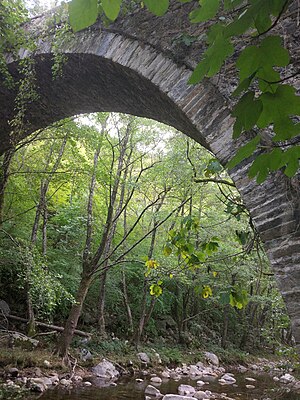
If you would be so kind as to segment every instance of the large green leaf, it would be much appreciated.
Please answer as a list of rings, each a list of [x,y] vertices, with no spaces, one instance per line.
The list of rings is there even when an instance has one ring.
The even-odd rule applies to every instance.
[[[269,78],[269,82],[274,79],[278,80],[279,75],[275,77],[271,74],[274,72],[273,67],[276,66],[282,67],[288,65],[289,61],[289,55],[287,50],[282,47],[281,42],[281,38],[278,36],[271,36],[266,38],[262,41],[260,46],[250,46],[245,48],[242,52],[237,61],[236,65],[239,70],[239,76],[241,81],[254,75],[255,73],[257,77],[265,80]]]
[[[260,98],[263,105],[263,109],[257,123],[258,127],[265,128],[271,124],[274,124],[274,131],[276,134],[276,139],[285,140],[297,135],[299,131],[300,125],[294,125],[291,121],[290,117],[293,116],[300,115],[300,97],[295,94],[295,88],[288,85],[279,85],[275,93],[268,92],[261,95]]]
[[[256,123],[262,111],[262,102],[259,100],[255,100],[255,92],[247,92],[239,101],[235,107],[232,113],[233,116],[236,117],[236,121],[234,125],[233,133],[233,137],[236,138],[240,135],[242,131],[246,131],[252,129]]]
[[[113,21],[118,17],[122,0],[101,0],[102,7],[105,14],[109,19]]]
[[[97,0],[72,0],[69,4],[69,16],[70,24],[74,32],[79,31],[91,25],[96,22],[98,14],[98,4]]]
[[[189,81],[190,84],[194,84],[199,82],[206,76],[210,77],[216,74],[220,69],[225,59],[233,53],[234,48],[229,39],[224,36],[224,30],[222,25],[216,24],[211,28],[209,32],[207,41],[210,45],[204,54],[203,60],[198,64],[190,78]]]
[[[199,0],[199,3],[200,7],[192,11],[189,16],[192,23],[197,23],[209,20],[210,19],[214,18],[219,8],[219,6],[220,0]]]
[[[234,157],[228,162],[227,167],[229,169],[231,169],[237,165],[242,161],[251,156],[254,152],[261,139],[259,135],[255,137],[249,142],[245,145],[240,148],[239,149]]]
[[[168,9],[169,5],[169,0],[144,0],[145,5],[146,5],[149,10],[149,11],[158,16],[161,16],[165,14]]]

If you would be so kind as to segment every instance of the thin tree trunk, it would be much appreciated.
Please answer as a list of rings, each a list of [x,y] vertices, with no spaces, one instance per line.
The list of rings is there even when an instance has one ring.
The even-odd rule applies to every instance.
[[[5,190],[8,182],[9,176],[9,169],[12,158],[14,154],[14,149],[9,149],[11,150],[6,151],[2,157],[3,159],[0,172],[0,228],[1,228],[3,220],[3,214],[5,194]]]
[[[79,288],[76,295],[75,301],[72,306],[71,310],[65,325],[64,329],[57,347],[57,352],[64,360],[67,364],[68,358],[68,350],[72,340],[80,315],[81,315],[82,307],[92,280],[92,275],[82,275]]]

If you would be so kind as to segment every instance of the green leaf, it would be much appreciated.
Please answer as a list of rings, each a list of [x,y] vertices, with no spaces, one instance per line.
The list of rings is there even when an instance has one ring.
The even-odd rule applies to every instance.
[[[157,16],[161,16],[165,14],[169,7],[169,0],[144,0],[145,5],[147,6],[148,10]]]
[[[193,23],[197,23],[206,21],[210,19],[214,18],[219,8],[219,6],[220,0],[199,0],[199,3],[200,7],[192,11],[189,16],[191,22]]]
[[[290,148],[285,152],[284,158],[287,165],[284,171],[285,175],[289,176],[290,177],[294,176],[297,172],[299,168],[300,150],[300,146],[294,146]]]
[[[251,156],[254,152],[261,139],[259,135],[258,135],[249,142],[238,150],[235,156],[228,162],[227,167],[229,169],[231,169],[237,165],[242,161]]]
[[[168,256],[172,253],[172,249],[169,245],[165,245],[163,250],[163,254],[166,256]]]
[[[224,36],[224,30],[222,25],[216,24],[210,28],[207,41],[210,45],[206,51],[205,51],[203,60],[197,65],[189,80],[189,84],[195,84],[199,82],[206,76],[210,77],[216,74],[220,69],[225,59],[233,53],[234,48],[229,39]]]
[[[79,31],[95,23],[97,19],[98,13],[98,9],[97,0],[72,0],[68,6],[69,12],[69,16],[70,24],[74,32]]]
[[[273,79],[278,80],[277,74],[274,78],[274,66],[286,66],[289,62],[289,56],[288,52],[281,44],[281,38],[278,36],[269,36],[262,41],[260,46],[248,46],[243,50],[238,59],[236,65],[239,70],[239,76],[241,81],[242,81],[254,75],[258,78],[265,80],[271,75],[271,83]]]
[[[276,133],[275,140],[286,140],[298,134],[300,126],[299,124],[296,125],[292,123],[290,118],[291,116],[300,115],[300,97],[295,94],[295,88],[288,85],[279,85],[275,93],[266,92],[260,96],[263,106],[262,112],[257,122],[257,126],[261,128],[265,128],[273,123],[274,125],[274,132]]]
[[[101,0],[103,10],[106,16],[112,21],[113,21],[118,17],[122,0]]]
[[[255,92],[248,92],[242,97],[234,108],[232,114],[236,119],[233,130],[233,137],[236,138],[244,131],[247,131],[253,128],[257,121],[262,111],[262,102],[255,99]]]

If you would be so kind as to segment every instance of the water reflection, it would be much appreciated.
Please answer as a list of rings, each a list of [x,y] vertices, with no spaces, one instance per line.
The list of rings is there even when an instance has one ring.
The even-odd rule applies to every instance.
[[[288,393],[267,374],[246,374],[234,374],[237,381],[235,385],[227,385],[221,386],[217,380],[207,382],[203,388],[197,390],[209,390],[213,393],[223,394],[233,399],[238,400],[300,400],[300,394]],[[144,390],[149,383],[146,379],[140,383],[131,378],[123,378],[118,381],[117,386],[102,386],[102,382],[92,382],[99,386],[82,387],[70,389],[64,389],[57,387],[42,394],[38,400],[134,400],[145,400]],[[180,381],[164,380],[161,385],[156,385],[163,395],[169,393],[178,394],[177,389],[180,384],[189,384],[196,387],[196,379],[181,379]],[[245,379],[247,377],[255,378],[255,382],[250,382]],[[256,387],[249,390],[245,387],[250,384]]]

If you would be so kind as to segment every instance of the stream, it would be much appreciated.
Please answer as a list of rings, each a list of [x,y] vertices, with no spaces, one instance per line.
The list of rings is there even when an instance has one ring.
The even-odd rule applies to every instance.
[[[197,390],[209,390],[213,393],[225,394],[229,397],[236,400],[300,400],[300,394],[286,391],[285,387],[273,381],[272,377],[266,373],[245,373],[247,374],[236,373],[234,375],[237,381],[235,385],[229,385],[221,386],[217,380],[208,382],[205,386]],[[151,382],[147,379],[140,383],[136,382],[134,378],[120,378],[115,386],[103,386],[104,382],[100,380],[93,380],[93,386],[85,387],[83,386],[70,389],[58,387],[48,390],[38,397],[39,400],[145,400],[145,388]],[[159,389],[162,394],[178,394],[177,389],[180,384],[187,384],[195,386],[198,379],[193,380],[188,378],[179,381],[169,380],[164,380],[161,385],[154,385]],[[245,385],[250,383],[256,387],[248,390]],[[254,383],[244,379],[250,377],[256,380]]]

